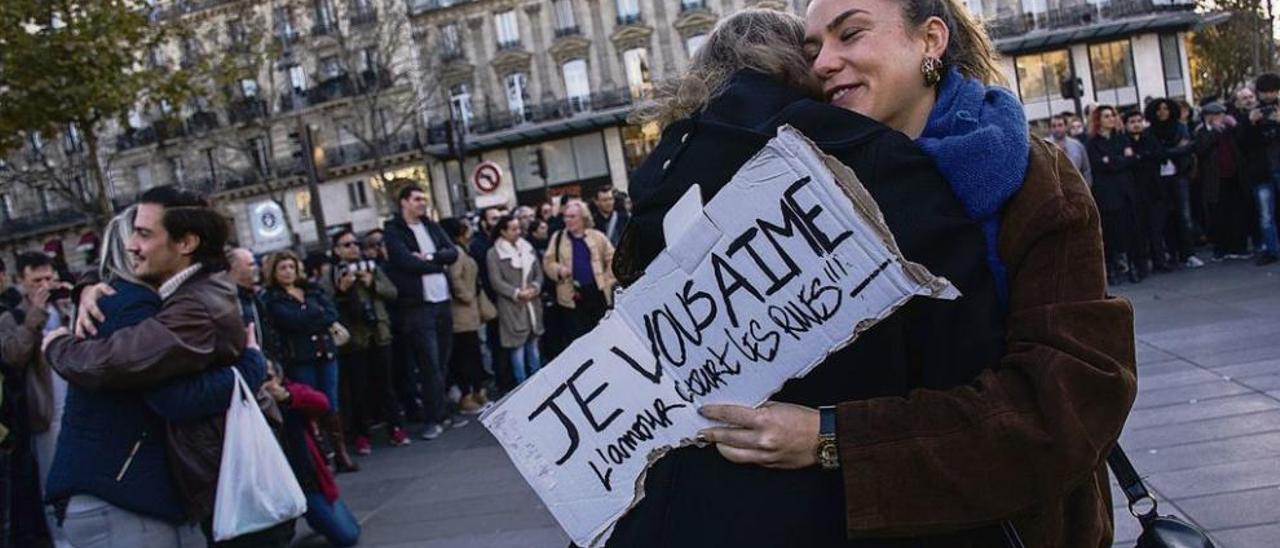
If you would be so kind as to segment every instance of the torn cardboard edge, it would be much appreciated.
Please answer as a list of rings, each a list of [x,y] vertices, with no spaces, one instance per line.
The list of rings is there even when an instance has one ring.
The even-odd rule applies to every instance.
[[[787,164],[787,168],[797,173],[807,173],[839,187],[850,205],[856,221],[860,219],[889,254],[888,268],[896,268],[914,287],[900,288],[901,295],[886,304],[875,316],[861,319],[845,339],[836,341],[819,355],[754,401],[740,403],[757,407],[780,390],[785,380],[805,376],[835,352],[853,343],[864,332],[896,311],[913,297],[922,296],[950,300],[960,296],[959,291],[944,278],[932,275],[925,267],[904,258],[876,203],[852,169],[818,149],[814,143],[791,126],[782,126],[767,144],[747,161],[726,186],[738,184],[747,167],[762,161],[763,155],[772,154]],[[547,496],[556,486],[554,479],[547,485],[545,493],[527,477],[560,525],[579,544],[590,547],[603,545],[610,537],[618,521],[643,500],[645,480],[650,467],[672,450],[699,444],[685,435],[675,443],[652,448],[646,452],[644,465],[637,474],[629,503],[587,534],[574,534],[583,529],[564,522],[565,517],[553,510],[562,502]],[[702,204],[698,185],[693,185],[667,214],[675,216],[663,220],[669,251],[691,236],[704,239],[706,235],[689,231],[703,221],[720,228],[707,214],[706,204]],[[492,431],[491,421],[505,404],[527,387],[527,383],[512,391],[479,418]],[[620,291],[614,303],[625,302],[625,293],[645,286],[638,281],[629,289]],[[679,268],[689,273],[687,260],[667,252]],[[515,457],[514,448],[499,438],[509,456]],[[620,318],[628,329],[634,333],[634,326]],[[611,310],[605,319],[619,312]],[[821,188],[823,194],[830,194],[827,188]],[[703,256],[711,249],[703,249]]]

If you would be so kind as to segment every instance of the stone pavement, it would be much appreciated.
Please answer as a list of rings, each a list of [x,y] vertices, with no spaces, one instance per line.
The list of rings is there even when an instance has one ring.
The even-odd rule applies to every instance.
[[[1184,516],[1210,530],[1221,548],[1280,546],[1280,268],[1230,262],[1153,278],[1142,284],[1121,286],[1115,291],[1132,299],[1137,310],[1139,396],[1121,441],[1157,496],[1162,510]],[[361,546],[443,548],[564,548],[568,540],[489,435],[475,422],[432,442],[417,441],[408,448],[377,447],[373,456],[362,458],[363,472],[339,476],[344,498],[364,525]],[[1117,546],[1131,546],[1139,531],[1116,494]],[[300,525],[299,546],[323,546],[322,542]]]

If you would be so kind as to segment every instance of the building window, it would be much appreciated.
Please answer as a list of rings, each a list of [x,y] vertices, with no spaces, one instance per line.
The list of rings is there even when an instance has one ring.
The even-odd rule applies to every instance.
[[[1023,103],[1047,100],[1051,98],[1061,98],[1060,85],[1070,74],[1070,63],[1067,50],[1054,51],[1017,57],[1015,61],[1017,76],[1018,92]]]
[[[347,188],[350,207],[353,210],[363,209],[369,206],[367,191],[365,182],[363,180],[348,183]]]
[[[258,83],[253,79],[250,78],[240,79],[239,85],[242,97],[247,99],[252,98],[256,98],[258,94]]]
[[[361,63],[362,71],[366,73],[375,73],[378,67],[378,49],[375,47],[368,47],[361,50]]]
[[[562,68],[566,91],[566,96],[573,111],[581,112],[589,109],[590,95],[591,91],[586,59],[574,59],[565,63]]]
[[[312,220],[311,201],[311,196],[309,192],[304,190],[295,194],[295,205],[298,212],[298,217],[300,221],[308,221]]]
[[[301,65],[291,65],[288,70],[289,81],[293,92],[297,94],[302,94],[305,90],[307,85],[305,71]]]
[[[236,46],[244,45],[247,40],[247,33],[243,22],[238,19],[234,19],[227,22],[227,35],[229,43]]]
[[[553,3],[553,8],[555,27],[558,33],[568,30],[577,28],[574,12],[573,0],[555,0]]]
[[[461,45],[458,26],[455,22],[441,26],[441,47],[445,58],[461,56]]]
[[[1137,103],[1137,96],[1135,84],[1136,78],[1134,69],[1130,42],[1125,40],[1100,44],[1089,45],[1089,55],[1095,91],[1095,98],[1099,103],[1119,106]]]
[[[7,194],[0,194],[0,215],[5,222],[13,219],[13,209],[10,196]]]
[[[624,52],[624,64],[628,85],[633,98],[639,98],[646,97],[652,89],[652,84],[647,56],[647,50],[643,48],[634,48]]]
[[[320,60],[320,64],[322,77],[326,80],[334,79],[342,76],[343,72],[338,56],[328,56]]]
[[[508,108],[513,118],[517,123],[527,121],[527,101],[529,97],[528,93],[527,76],[525,73],[514,73],[506,76],[506,88]]]
[[[69,154],[79,152],[83,150],[83,140],[75,124],[69,124],[64,135],[64,151]]]
[[[150,166],[145,164],[135,166],[134,171],[135,179],[139,190],[141,191],[149,189],[153,187],[154,183]]]
[[[182,157],[177,156],[167,158],[167,162],[172,179],[175,184],[181,185],[185,183],[185,167]]]
[[[315,0],[314,6],[316,19],[315,24],[318,31],[324,32],[333,29],[336,19],[334,16],[333,10],[329,0]]]
[[[129,110],[127,114],[127,124],[132,129],[141,129],[144,124],[141,114],[137,107],[134,107]],[[41,144],[37,135],[33,141],[34,149],[39,150],[43,145]]]
[[[42,212],[46,214],[50,213],[54,208],[55,202],[54,198],[48,188],[41,188],[38,194]]]
[[[249,152],[253,163],[253,167],[261,174],[269,173],[270,154],[268,144],[265,137],[257,137],[249,139],[248,144]]]
[[[570,183],[577,183],[608,177],[609,173],[608,159],[603,133],[597,131],[568,138],[550,140],[527,146],[515,147],[511,149],[511,169],[517,191],[539,189],[544,185],[556,185]],[[540,150],[543,156],[547,171],[547,177],[545,181],[535,172],[536,154]]]
[[[1186,85],[1181,63],[1182,55],[1182,45],[1178,34],[1162,34],[1160,38],[1160,49],[1167,97],[1185,97]]]
[[[692,58],[704,43],[706,42],[707,36],[706,34],[695,34],[687,38],[685,42],[686,48],[690,58]]]
[[[615,0],[615,4],[617,9],[617,23],[620,25],[636,23],[641,20],[638,0]]]
[[[517,18],[515,10],[508,10],[495,15],[495,24],[499,50],[508,49],[520,46],[520,37]]]
[[[649,123],[641,125],[627,125],[622,127],[622,134],[625,158],[628,171],[637,169],[644,161],[656,146],[661,135],[660,129],[656,123]]]
[[[292,8],[285,6],[279,6],[274,9],[274,14],[278,36],[283,43],[287,45],[294,41],[297,37],[297,33],[293,18]]]
[[[450,88],[450,103],[453,119],[462,123],[464,128],[468,128],[472,119],[471,98],[469,91],[469,87],[465,84],[456,84]]]

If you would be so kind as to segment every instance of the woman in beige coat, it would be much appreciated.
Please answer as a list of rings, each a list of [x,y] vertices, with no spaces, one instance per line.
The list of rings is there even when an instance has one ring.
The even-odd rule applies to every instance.
[[[478,330],[482,327],[479,299],[482,295],[478,290],[478,264],[467,253],[460,253],[457,261],[450,265],[448,272],[450,285],[453,326],[453,346],[449,366],[449,381],[456,384],[463,395],[459,403],[460,411],[465,414],[477,414],[489,402],[483,386],[486,376],[482,363]],[[472,229],[469,224],[455,218],[447,218],[440,221],[440,226],[449,238],[462,249],[467,249],[472,237]]]
[[[542,303],[539,296],[543,278],[540,262],[531,244],[522,238],[519,220],[506,214],[495,225],[492,240],[494,244],[486,256],[490,283],[494,291],[498,313],[500,342],[502,348],[509,351],[514,377],[518,385],[541,366],[538,348],[538,337],[544,331]]]

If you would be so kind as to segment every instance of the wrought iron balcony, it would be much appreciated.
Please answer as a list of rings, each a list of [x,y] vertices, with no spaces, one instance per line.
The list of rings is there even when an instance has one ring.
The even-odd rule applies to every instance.
[[[244,98],[236,101],[231,104],[229,110],[229,120],[232,125],[246,123],[267,116],[269,111],[266,101],[259,98]]]
[[[518,49],[522,48],[522,44],[520,40],[516,39],[517,40],[505,41],[501,41],[497,43],[497,51],[504,51]]]
[[[1191,11],[1195,9],[1195,0],[1111,0],[1098,3],[1089,3],[1082,0],[1066,0],[1056,7],[1042,12],[1017,14],[999,17],[987,21],[985,25],[989,34],[995,39],[1013,37],[1038,31],[1077,27],[1110,21],[1163,13]]]
[[[642,15],[638,12],[634,13],[628,14],[619,14],[616,18],[617,25],[621,26],[626,25],[640,24],[643,20]]]
[[[486,116],[473,116],[467,126],[469,134],[479,136],[513,129],[525,125],[534,125],[559,121],[598,112],[608,111],[630,106],[634,100],[629,88],[598,92],[585,96],[568,98],[539,103],[526,104],[522,112],[502,112]],[[428,130],[428,144],[447,144],[447,122],[434,125]]]
[[[461,48],[451,50],[444,50],[440,55],[441,64],[442,63],[446,64],[463,60],[465,56]]]
[[[560,38],[570,36],[576,36],[581,34],[581,28],[577,25],[572,25],[574,26],[559,27],[555,29],[555,37]]]
[[[214,130],[220,127],[220,122],[216,113],[208,111],[201,111],[195,113],[189,117],[187,121],[188,129],[193,133],[197,133]]]
[[[351,26],[360,26],[373,24],[377,22],[378,17],[376,9],[371,7],[356,12],[351,18]]]
[[[682,0],[680,6],[681,13],[697,11],[708,11],[705,0]]]
[[[328,21],[321,21],[312,26],[312,36],[322,36],[331,34],[337,31],[337,26],[334,22]]]

